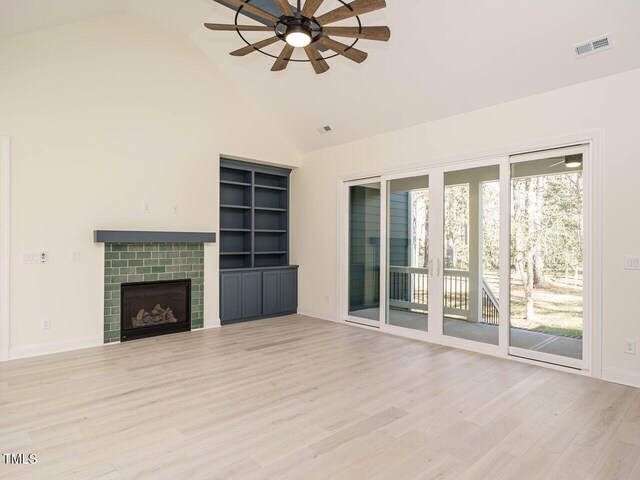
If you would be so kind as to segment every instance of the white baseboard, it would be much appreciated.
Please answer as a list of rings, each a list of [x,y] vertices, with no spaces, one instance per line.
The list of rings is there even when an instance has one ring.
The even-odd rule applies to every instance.
[[[305,311],[299,309],[297,312],[298,315],[301,315],[319,319],[340,323],[336,318],[325,314],[316,313]]]
[[[113,346],[121,343],[120,341],[105,343],[101,334],[100,336],[87,337],[60,341],[48,342],[37,344],[10,348],[8,360],[26,358],[81,349],[99,346]],[[203,331],[207,329],[221,327],[214,321],[212,322],[207,322],[203,328],[191,330],[191,332]]]
[[[205,320],[204,325],[204,329],[219,328],[221,327],[221,323],[220,319],[215,319],[211,320]]]
[[[104,345],[102,335],[101,335],[74,339],[42,343],[33,345],[14,347],[10,347],[9,358],[10,360],[50,354]]]
[[[640,388],[640,373],[615,368],[603,367],[602,372],[602,379],[608,381],[621,384],[638,388]]]

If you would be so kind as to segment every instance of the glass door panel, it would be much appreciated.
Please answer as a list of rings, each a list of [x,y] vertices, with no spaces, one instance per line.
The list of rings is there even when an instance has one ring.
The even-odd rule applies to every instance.
[[[349,259],[348,286],[349,290],[348,301],[348,318],[352,321],[369,325],[379,325],[380,313],[380,234],[381,202],[380,181],[357,185],[349,186]]]
[[[589,304],[584,301],[584,246],[585,232],[583,163],[589,160],[584,146],[579,146],[490,159],[456,166],[432,168],[404,178],[397,174],[347,182],[342,195],[348,195],[348,212],[342,213],[343,237],[341,258],[348,259],[348,268],[341,268],[341,308],[348,321],[373,326],[396,333],[399,326],[407,335],[440,341],[455,338],[458,346],[474,342],[486,350],[582,369],[590,353],[583,348],[584,326],[589,327]]]
[[[499,269],[500,247],[500,165],[482,167],[444,172],[444,214],[443,237],[444,244],[443,301],[443,335],[494,345],[499,344],[499,300],[500,278]],[[438,261],[437,269],[439,274],[440,266]]]
[[[386,287],[387,301],[386,324],[422,331],[428,331],[428,296],[429,234],[429,175],[391,180],[387,182],[387,276]]]
[[[583,347],[584,211],[583,154],[556,156],[550,153],[548,158],[515,163],[511,164],[511,268],[510,291],[510,346],[530,352],[527,357],[552,361],[552,356],[578,360],[583,359]]]

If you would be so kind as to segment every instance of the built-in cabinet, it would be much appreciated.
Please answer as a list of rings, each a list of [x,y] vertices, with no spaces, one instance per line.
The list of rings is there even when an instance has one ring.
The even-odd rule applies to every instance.
[[[220,315],[222,324],[292,313],[297,311],[297,266],[289,266],[289,180],[290,170],[231,160],[222,159],[220,169]]]
[[[272,267],[259,269],[237,270],[221,271],[220,293],[221,291],[220,302],[221,322],[226,324],[297,313],[297,266],[288,266],[286,267]]]

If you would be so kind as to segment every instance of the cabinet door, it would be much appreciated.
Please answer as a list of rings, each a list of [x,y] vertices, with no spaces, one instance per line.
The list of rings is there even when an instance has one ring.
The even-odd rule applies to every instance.
[[[262,304],[263,306],[262,311],[263,315],[272,315],[280,312],[280,284],[281,272],[277,270],[275,271],[266,271],[262,273]]]
[[[242,274],[242,317],[247,318],[256,317],[262,315],[262,276],[261,272],[247,272]]]
[[[221,274],[220,297],[220,313],[221,321],[225,321],[236,320],[242,318],[242,297],[241,292],[242,290],[241,273],[225,273]]]
[[[280,311],[284,313],[288,313],[297,311],[297,270],[293,269],[289,269],[287,270],[282,270],[280,277]]]

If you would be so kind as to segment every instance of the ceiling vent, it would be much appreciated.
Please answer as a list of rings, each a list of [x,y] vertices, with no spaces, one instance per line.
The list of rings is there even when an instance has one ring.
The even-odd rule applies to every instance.
[[[613,46],[611,35],[606,35],[592,40],[575,45],[574,48],[576,58],[580,58],[604,51],[612,48]]]
[[[333,130],[331,126],[327,125],[320,127],[317,129],[318,131],[321,135],[325,135],[333,132]]]

